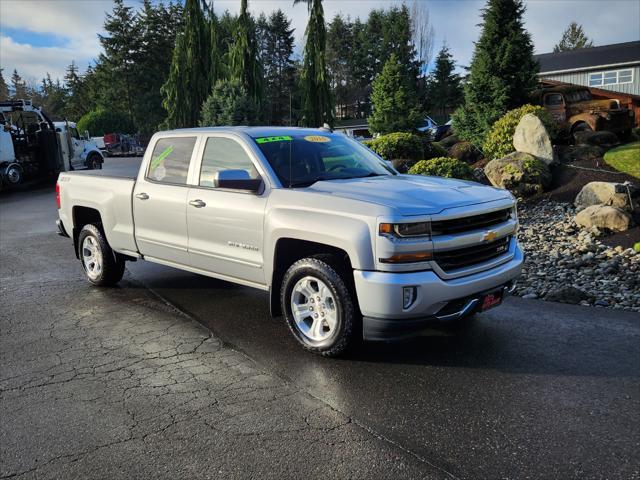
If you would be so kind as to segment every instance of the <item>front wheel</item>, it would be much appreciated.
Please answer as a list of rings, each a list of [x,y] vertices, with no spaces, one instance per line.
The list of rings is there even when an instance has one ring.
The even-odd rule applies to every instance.
[[[124,274],[125,262],[117,257],[110,247],[102,231],[95,225],[90,224],[84,226],[79,235],[78,240],[79,256],[87,278],[92,284],[99,286],[112,286],[118,283],[122,278]]]
[[[87,158],[86,163],[87,168],[91,170],[98,169],[102,169],[102,162],[100,156],[96,154],[92,154]]]
[[[281,290],[281,306],[289,328],[296,339],[306,350],[328,357],[338,356],[346,351],[358,337],[357,311],[355,305],[355,297],[352,293],[346,280],[346,273],[340,274],[331,264],[330,259],[313,257],[299,260],[290,267],[284,277]]]

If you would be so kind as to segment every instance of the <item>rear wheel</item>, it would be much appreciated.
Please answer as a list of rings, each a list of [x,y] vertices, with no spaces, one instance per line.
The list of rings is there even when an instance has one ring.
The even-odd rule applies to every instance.
[[[5,176],[6,182],[10,185],[18,185],[22,182],[23,176],[23,171],[21,167],[16,164],[12,164],[6,169]]]
[[[79,257],[87,278],[92,284],[100,286],[112,286],[118,283],[122,278],[124,274],[125,262],[117,257],[108,244],[101,230],[96,225],[91,224],[83,226],[78,238]]]
[[[322,257],[313,257],[299,260],[290,267],[284,277],[281,290],[281,306],[289,328],[296,339],[306,350],[328,357],[335,357],[345,352],[359,336],[355,298],[349,286],[345,273],[339,273],[340,268],[334,268],[330,258]]]

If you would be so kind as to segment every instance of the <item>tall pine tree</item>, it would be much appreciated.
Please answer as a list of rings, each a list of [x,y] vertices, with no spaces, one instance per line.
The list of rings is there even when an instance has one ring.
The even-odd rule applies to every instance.
[[[410,69],[399,61],[395,54],[391,54],[390,58],[385,64],[382,71],[373,82],[373,89],[371,98],[373,111],[368,120],[371,132],[385,134],[394,132],[415,130],[424,118],[418,103],[415,80]]]
[[[306,30],[306,41],[303,56],[303,62],[300,83],[302,97],[301,116],[301,125],[309,127],[319,127],[326,123],[332,127],[334,123],[334,115],[329,85],[329,78],[326,63],[326,30],[322,0],[294,0],[294,5],[298,3],[306,3],[309,11],[309,19]]]
[[[588,38],[584,32],[582,25],[580,25],[573,20],[564,32],[560,42],[554,46],[554,53],[579,49],[593,47],[593,42]]]
[[[265,94],[263,110],[263,120],[269,125],[288,125],[292,123],[290,116],[290,105],[292,99],[295,76],[295,71],[292,58],[293,52],[294,38],[291,23],[282,10],[278,9],[270,15],[268,19],[262,14],[257,23],[259,33],[260,59],[263,68],[265,85]]]
[[[169,128],[176,128],[193,127],[197,125],[203,103],[207,97],[212,86],[209,78],[210,68],[210,28],[207,22],[199,0],[186,0],[184,7],[182,31],[177,37],[168,78],[161,90],[164,98],[163,104],[167,112],[165,124]]]
[[[463,93],[460,76],[454,72],[455,68],[455,63],[447,46],[444,44],[436,58],[434,71],[428,76],[426,87],[426,108],[432,117],[445,117],[461,104],[463,97]]]
[[[9,93],[8,86],[2,74],[3,69],[0,68],[0,101],[5,101],[9,100]]]
[[[238,19],[233,43],[229,46],[229,62],[230,78],[240,81],[246,92],[253,100],[258,111],[262,101],[262,69],[258,57],[258,50],[255,29],[255,25],[248,11],[248,7],[247,0],[241,0],[241,9]]]
[[[27,92],[26,83],[18,73],[15,68],[11,77],[11,84],[13,92],[13,100],[20,100],[27,99]]]
[[[482,12],[483,23],[481,36],[476,44],[470,68],[470,73],[465,87],[464,104],[454,115],[454,127],[458,135],[478,146],[482,145],[485,136],[493,124],[497,120],[509,110],[525,104],[529,94],[536,84],[537,63],[533,58],[533,45],[529,33],[524,29],[523,16],[525,9],[522,0],[489,0]]]

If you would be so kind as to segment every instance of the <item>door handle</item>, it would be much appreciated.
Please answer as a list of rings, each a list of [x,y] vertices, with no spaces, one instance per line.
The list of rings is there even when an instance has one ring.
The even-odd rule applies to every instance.
[[[135,195],[138,199],[145,200],[149,199],[149,195],[145,193],[140,193]]]
[[[203,201],[199,199],[197,199],[189,202],[190,205],[195,207],[196,208],[202,208],[206,206],[206,203]]]

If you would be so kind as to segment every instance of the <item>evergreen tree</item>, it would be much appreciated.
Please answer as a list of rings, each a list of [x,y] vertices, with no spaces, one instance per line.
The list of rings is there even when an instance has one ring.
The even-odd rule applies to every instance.
[[[593,47],[593,43],[584,33],[582,25],[580,25],[573,20],[564,32],[561,41],[554,46],[554,53],[579,49]]]
[[[270,15],[268,19],[263,14],[258,20],[257,25],[260,53],[259,57],[263,67],[265,86],[265,97],[263,109],[263,118],[266,124],[287,125],[292,123],[289,110],[292,99],[295,75],[292,57],[293,53],[294,38],[291,23],[282,10],[278,9]]]
[[[461,104],[463,97],[463,93],[460,76],[454,72],[455,68],[455,63],[447,46],[444,44],[435,61],[435,68],[432,74],[428,78],[426,86],[427,108],[432,115],[444,117]]]
[[[350,81],[352,76],[350,70],[352,57],[351,50],[353,47],[353,31],[352,24],[348,19],[346,20],[338,13],[329,24],[327,39],[327,65],[330,76],[330,86],[335,100],[337,117],[342,118],[347,118],[350,116],[348,110],[350,102],[352,98],[353,85]]]
[[[76,121],[86,113],[89,111],[86,104],[82,80],[78,73],[78,67],[73,60],[67,68],[64,79],[64,83],[67,95],[65,104],[62,114],[69,120]]]
[[[123,0],[114,0],[115,4],[112,13],[107,14],[104,26],[107,35],[98,35],[104,51],[99,58],[100,70],[103,84],[106,88],[103,91],[105,98],[100,100],[110,108],[127,113],[137,126],[136,110],[134,104],[138,97],[141,85],[136,70],[142,44],[141,34],[143,29],[139,28],[137,16],[133,8],[125,5]]]
[[[67,93],[58,78],[54,83],[51,76],[48,72],[45,78],[42,79],[42,85],[41,89],[43,96],[42,108],[53,120],[58,120],[63,118],[67,97]]]
[[[137,130],[143,133],[148,134],[156,130],[165,118],[167,113],[163,106],[163,98],[160,91],[167,78],[169,73],[176,36],[181,27],[182,9],[181,5],[172,3],[165,5],[161,3],[154,6],[151,0],[144,0],[142,8],[137,18],[137,27],[140,32],[140,49],[137,56],[134,73],[137,85],[136,96],[133,101],[134,116],[137,120]]]
[[[260,63],[258,59],[258,50],[254,23],[249,15],[248,10],[247,0],[241,0],[241,8],[234,36],[234,40],[229,49],[229,62],[230,78],[239,80],[248,94],[253,100],[258,110],[262,100],[262,71]]]
[[[204,103],[202,109],[202,117],[200,122],[200,126],[250,125],[253,124],[257,117],[255,105],[253,98],[249,95],[239,79],[233,79],[229,80],[221,80],[216,83],[211,94]]]
[[[368,120],[371,132],[383,134],[401,131],[410,131],[414,129],[420,124],[424,117],[418,105],[415,81],[406,65],[401,64],[396,55],[392,54],[384,66],[381,74],[377,76],[373,83],[373,89],[371,98],[373,111]]]
[[[211,88],[209,76],[210,70],[210,53],[209,46],[211,33],[200,4],[199,0],[186,0],[184,8],[182,31],[177,37],[168,78],[161,90],[164,98],[163,104],[168,113],[165,124],[168,128],[193,127],[197,125],[202,105]]]
[[[294,0],[294,5],[298,3],[306,3],[309,11],[309,19],[306,30],[306,40],[303,57],[303,63],[300,81],[302,99],[301,114],[301,122],[303,126],[314,127],[319,127],[326,123],[333,127],[334,116],[329,86],[329,81],[326,63],[326,30],[322,0]]]
[[[18,73],[15,68],[11,77],[11,84],[13,92],[13,99],[18,100],[27,99],[26,83]]]
[[[0,67],[0,101],[5,101],[9,100],[9,93],[8,86],[2,74],[2,70]]]
[[[525,103],[531,90],[535,88],[538,65],[533,58],[533,47],[530,35],[523,27],[523,16],[525,9],[522,0],[488,0],[482,14],[483,19],[481,36],[476,44],[470,67],[470,73],[464,89],[464,105],[455,112],[453,117],[455,130],[463,139],[471,141],[477,146],[481,146],[485,136],[495,121],[508,111]]]

